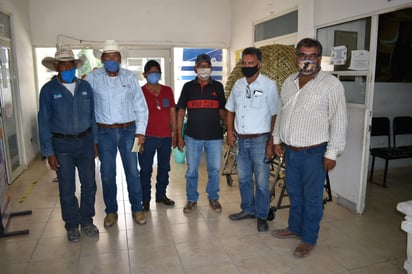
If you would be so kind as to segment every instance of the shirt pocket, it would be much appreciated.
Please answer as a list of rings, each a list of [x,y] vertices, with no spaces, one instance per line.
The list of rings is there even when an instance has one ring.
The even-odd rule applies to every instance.
[[[83,98],[79,100],[79,112],[83,114],[90,114],[91,110],[91,100],[87,98]]]
[[[315,93],[312,93],[299,99],[303,100],[303,107],[304,111],[308,112],[321,114],[323,113],[327,113],[328,109],[328,104],[326,98],[320,95]]]
[[[262,108],[264,106],[265,100],[263,94],[264,93],[254,91],[253,93],[252,91],[252,98],[251,96],[252,101],[251,106],[254,108]]]
[[[170,106],[170,102],[168,98],[164,98],[160,101],[162,102],[162,107],[165,108],[169,108]]]

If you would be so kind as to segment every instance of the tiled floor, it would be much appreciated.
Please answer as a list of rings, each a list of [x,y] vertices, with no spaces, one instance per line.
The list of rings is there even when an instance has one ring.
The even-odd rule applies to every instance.
[[[351,213],[334,202],[326,204],[318,246],[309,257],[302,259],[293,258],[292,252],[298,243],[295,239],[283,240],[272,238],[269,233],[257,232],[255,219],[235,222],[228,219],[228,215],[239,210],[240,197],[237,183],[230,187],[222,176],[220,196],[224,212],[217,214],[209,209],[205,191],[206,171],[202,162],[199,191],[200,197],[198,210],[186,215],[181,211],[186,201],[184,173],[186,165],[173,163],[168,195],[176,201],[176,206],[172,208],[157,204],[153,201],[144,226],[133,223],[121,168],[118,173],[119,220],[117,226],[107,229],[103,228],[104,208],[99,178],[95,222],[101,231],[98,239],[83,237],[79,243],[68,243],[61,218],[57,184],[52,181],[56,174],[47,168],[44,161],[34,160],[29,167],[10,187],[14,211],[30,209],[34,214],[12,218],[8,230],[31,229],[28,235],[0,239],[0,273],[182,273],[315,273],[352,273],[357,274],[374,273],[406,273],[402,266],[406,256],[406,233],[399,228],[404,216],[395,210],[397,202],[411,199],[412,187],[411,180],[412,168],[390,169],[387,189],[371,184],[368,188],[366,212],[361,216]],[[276,211],[276,218],[269,223],[270,229],[283,228],[287,223],[288,208]],[[376,175],[375,180],[382,179]]]

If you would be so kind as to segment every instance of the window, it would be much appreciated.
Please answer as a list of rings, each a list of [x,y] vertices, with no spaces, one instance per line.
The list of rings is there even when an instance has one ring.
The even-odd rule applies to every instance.
[[[376,82],[412,82],[412,71],[411,67],[412,61],[412,8],[410,8],[380,15],[379,20],[378,39],[376,60],[375,79]]]
[[[256,42],[268,39],[295,33],[298,31],[298,11],[294,11],[284,15],[271,19],[255,25],[255,34],[254,41]]]

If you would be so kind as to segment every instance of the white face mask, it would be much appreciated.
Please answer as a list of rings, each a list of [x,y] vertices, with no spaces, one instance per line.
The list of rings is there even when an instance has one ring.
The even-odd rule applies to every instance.
[[[197,68],[197,76],[202,80],[206,80],[210,77],[211,73],[211,68]]]

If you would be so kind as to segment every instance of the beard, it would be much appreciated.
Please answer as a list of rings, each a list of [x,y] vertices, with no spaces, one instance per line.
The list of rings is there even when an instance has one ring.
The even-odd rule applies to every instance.
[[[301,60],[303,61],[298,61],[298,65],[299,73],[304,76],[309,76],[318,72],[320,68],[320,66],[318,62],[313,60]]]

